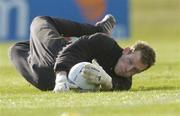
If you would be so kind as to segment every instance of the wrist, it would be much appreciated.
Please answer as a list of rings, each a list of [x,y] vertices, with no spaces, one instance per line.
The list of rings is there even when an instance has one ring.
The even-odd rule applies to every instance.
[[[56,78],[55,82],[56,84],[59,83],[67,82],[67,78],[66,74],[58,73],[56,73]]]

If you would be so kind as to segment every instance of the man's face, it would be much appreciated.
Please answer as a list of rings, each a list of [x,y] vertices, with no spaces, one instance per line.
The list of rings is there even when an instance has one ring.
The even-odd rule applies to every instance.
[[[134,75],[135,74],[142,72],[147,66],[148,65],[144,65],[141,61],[141,53],[140,51],[136,51],[134,52],[129,48],[125,48],[123,51],[123,53],[121,57],[119,59],[114,69],[115,74],[119,76],[128,77],[130,77]]]

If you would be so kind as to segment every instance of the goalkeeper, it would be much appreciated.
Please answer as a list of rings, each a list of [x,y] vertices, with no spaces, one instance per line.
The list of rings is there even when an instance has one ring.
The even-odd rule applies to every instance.
[[[12,62],[23,77],[30,83],[37,88],[44,91],[48,90],[52,90],[55,92],[67,91],[74,86],[68,84],[67,77],[68,73],[72,66],[80,62],[90,62],[94,59],[96,59],[100,66],[94,66],[94,64],[85,66],[82,75],[88,80],[92,83],[97,83],[103,85],[103,90],[130,90],[132,83],[132,76],[145,70],[152,66],[155,62],[155,53],[153,49],[148,45],[142,42],[137,42],[134,46],[125,48],[121,48],[110,36],[112,30],[114,26],[116,21],[112,15],[106,15],[104,19],[95,25],[86,24],[82,24],[68,20],[62,19],[58,19],[53,17],[43,16],[36,17],[32,22],[30,29],[30,40],[23,42],[19,42],[12,46],[10,49],[9,55]],[[77,41],[73,42],[69,41],[69,37],[80,37]],[[95,77],[101,77],[98,81]]]

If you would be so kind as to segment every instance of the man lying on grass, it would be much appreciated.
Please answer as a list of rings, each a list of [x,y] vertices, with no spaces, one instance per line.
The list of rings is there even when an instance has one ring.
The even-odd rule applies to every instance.
[[[83,66],[80,75],[88,83],[100,86],[99,90],[130,90],[132,83],[132,76],[145,70],[152,66],[155,62],[155,52],[150,46],[143,42],[138,42],[134,45],[130,47],[125,48],[121,48],[118,44],[110,35],[113,28],[116,22],[114,17],[109,14],[104,17],[101,21],[96,23],[96,25],[84,24],[79,23],[68,20],[45,16],[40,16],[35,18],[32,22],[30,29],[30,40],[23,42],[19,42],[12,46],[9,53],[11,61],[15,66],[16,68],[27,81],[37,88],[44,91],[49,90],[53,90],[55,93],[71,90],[69,89],[78,87],[73,82],[69,82],[68,75],[71,68],[75,65],[82,62],[86,62]],[[78,41],[72,42],[68,39],[71,37],[79,37]],[[94,58],[97,62],[96,64],[90,63]]]

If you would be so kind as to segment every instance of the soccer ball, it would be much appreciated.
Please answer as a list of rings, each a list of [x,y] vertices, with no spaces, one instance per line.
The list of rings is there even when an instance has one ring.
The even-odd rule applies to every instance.
[[[87,91],[85,90],[90,91],[88,90],[92,91],[95,91],[99,90],[100,86],[100,85],[89,83],[88,82],[83,76],[82,78],[81,72],[84,67],[86,64],[91,64],[88,62],[81,62],[79,63],[78,63],[71,68],[69,73],[68,75],[68,79],[69,83],[75,84],[78,88],[78,90],[83,90]]]

